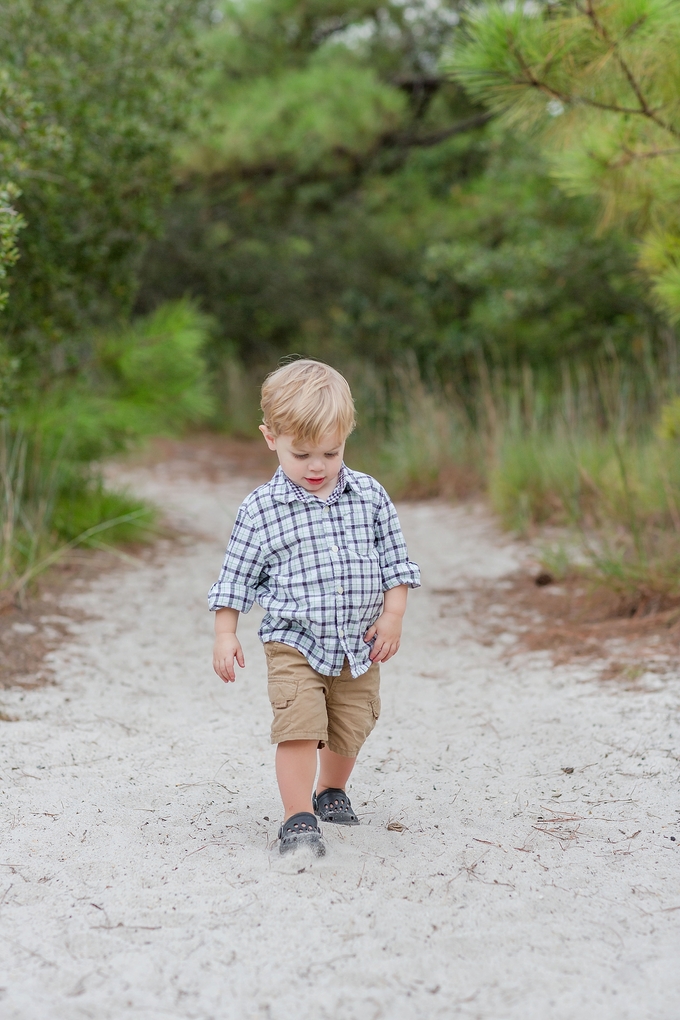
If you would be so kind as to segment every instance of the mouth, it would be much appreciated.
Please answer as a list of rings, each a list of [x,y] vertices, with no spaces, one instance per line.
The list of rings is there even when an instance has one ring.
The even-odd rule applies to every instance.
[[[309,478],[305,477],[305,482],[310,485],[321,485],[325,480],[325,478]]]

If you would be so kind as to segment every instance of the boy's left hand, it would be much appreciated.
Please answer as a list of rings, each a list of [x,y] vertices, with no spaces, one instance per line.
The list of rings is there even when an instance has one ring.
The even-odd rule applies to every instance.
[[[395,655],[399,648],[402,628],[402,616],[396,613],[385,611],[369,629],[364,636],[364,641],[368,643],[375,637],[375,641],[370,654],[371,662],[385,662]]]

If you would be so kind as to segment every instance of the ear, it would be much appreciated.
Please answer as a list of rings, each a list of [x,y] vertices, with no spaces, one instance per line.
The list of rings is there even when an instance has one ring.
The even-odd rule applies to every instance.
[[[264,437],[268,447],[272,451],[276,451],[276,437],[273,436],[266,425],[264,423],[258,427]]]

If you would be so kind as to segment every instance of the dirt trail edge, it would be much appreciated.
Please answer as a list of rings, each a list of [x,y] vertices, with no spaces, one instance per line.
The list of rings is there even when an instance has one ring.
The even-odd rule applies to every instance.
[[[89,616],[51,657],[57,686],[2,692],[2,709],[14,722],[2,722],[2,843],[0,850],[0,1011],[1,1020],[190,1020],[401,1020],[462,1017],[497,1020],[675,1020],[680,1016],[680,874],[678,810],[680,672],[671,672],[653,689],[629,691],[599,682],[594,666],[553,666],[547,653],[507,655],[515,635],[497,632],[506,576],[517,569],[521,549],[498,534],[483,510],[417,503],[399,508],[410,551],[423,568],[424,588],[412,594],[402,651],[383,671],[383,714],[352,778],[351,797],[363,823],[356,829],[325,827],[330,853],[324,861],[279,859],[275,846],[279,809],[268,736],[270,716],[256,610],[241,622],[247,669],[227,688],[210,667],[211,625],[205,595],[218,570],[236,508],[252,482],[191,477],[168,464],[127,470],[127,483],[164,506],[185,538],[161,545],[151,562],[123,565],[69,599]],[[484,641],[484,620],[469,621],[465,583],[497,579],[499,606],[489,608],[495,625]]]

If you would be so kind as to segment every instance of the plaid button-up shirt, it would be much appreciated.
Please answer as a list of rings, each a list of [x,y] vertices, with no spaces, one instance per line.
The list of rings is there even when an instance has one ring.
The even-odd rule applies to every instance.
[[[297,648],[317,671],[326,676],[339,676],[346,656],[354,678],[368,671],[370,647],[362,638],[382,611],[384,591],[402,584],[417,588],[420,584],[419,566],[409,560],[396,511],[384,488],[371,476],[343,467],[334,491],[325,502],[296,485],[278,468],[272,480],[253,491],[239,508],[220,576],[208,595],[211,610],[228,607],[247,613],[256,601],[267,611],[258,634],[263,642],[279,641]]]

